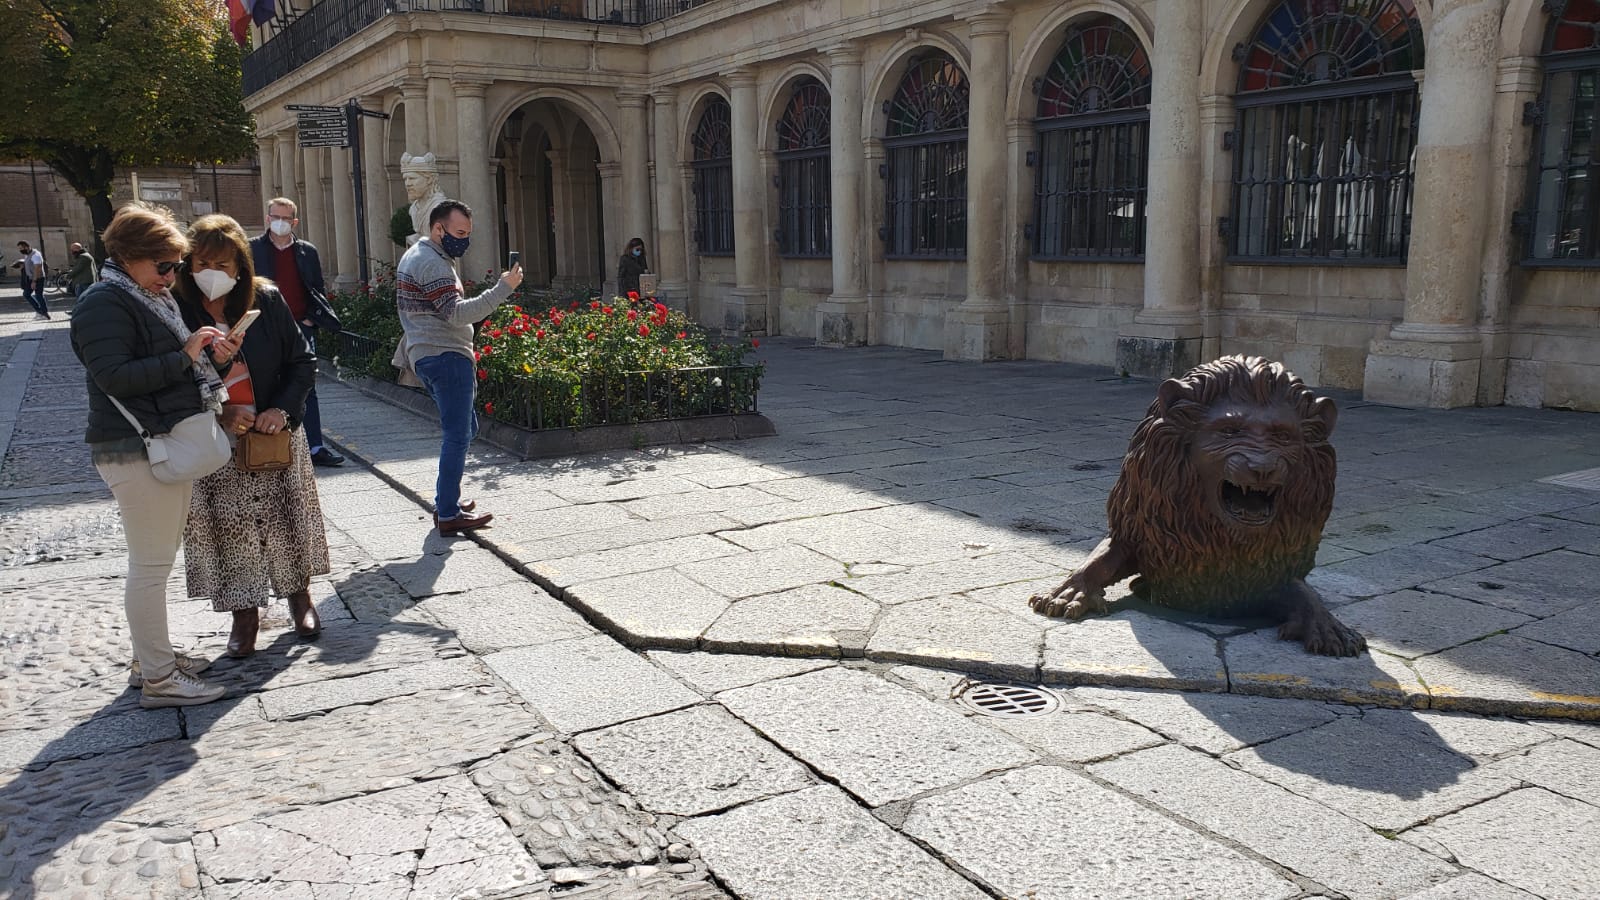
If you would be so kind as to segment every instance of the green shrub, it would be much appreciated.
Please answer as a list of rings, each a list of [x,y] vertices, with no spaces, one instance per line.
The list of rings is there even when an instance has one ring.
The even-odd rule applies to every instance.
[[[407,247],[407,239],[413,232],[413,225],[408,204],[397,208],[391,216],[388,229],[389,237],[393,243],[402,248]]]

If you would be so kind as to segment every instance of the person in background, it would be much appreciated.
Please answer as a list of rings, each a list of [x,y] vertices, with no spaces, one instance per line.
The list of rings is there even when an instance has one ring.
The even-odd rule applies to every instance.
[[[431,210],[428,235],[408,248],[396,269],[397,307],[404,333],[395,359],[402,369],[413,371],[433,398],[439,413],[442,436],[435,495],[435,521],[442,536],[490,524],[492,513],[474,513],[475,503],[460,498],[467,449],[476,432],[474,338],[473,326],[509,299],[522,280],[521,264],[502,274],[496,285],[477,297],[464,298],[456,263],[468,250],[473,225],[471,209],[458,200],[444,199]]]
[[[638,294],[640,289],[640,276],[649,271],[643,239],[636,237],[630,240],[624,253],[619,260],[617,271],[619,295],[625,296],[630,293]]]
[[[17,245],[21,257],[14,266],[20,266],[22,273],[22,285],[24,297],[34,309],[36,320],[47,320],[51,318],[44,292],[47,273],[45,264],[41,251],[31,248],[27,241],[19,241]]]
[[[320,258],[316,246],[294,235],[298,225],[297,205],[286,197],[277,197],[267,203],[268,231],[250,241],[251,255],[255,273],[272,281],[277,287],[315,355],[316,350],[315,329],[319,327],[332,333],[340,331],[340,324],[326,297]],[[324,445],[319,409],[314,383],[305,403],[304,429],[314,465],[323,466],[340,466],[345,458]]]
[[[230,464],[195,482],[185,535],[188,596],[209,599],[216,611],[233,614],[227,656],[244,659],[254,653],[259,626],[259,612],[275,596],[286,597],[295,632],[303,638],[315,638],[322,628],[309,594],[310,578],[329,571],[329,553],[311,459],[301,422],[317,363],[303,332],[273,283],[254,275],[248,237],[234,218],[210,214],[194,222],[187,236],[191,249],[174,289],[188,327],[230,329],[252,308],[262,311],[244,336],[240,351],[221,372],[228,394],[221,421],[232,442],[249,430],[269,434],[290,431],[290,467],[275,471],[249,472]]]
[[[67,275],[68,289],[75,299],[96,280],[96,269],[94,260],[81,243],[74,242],[70,247],[72,260]]]
[[[166,586],[188,519],[193,482],[167,483],[155,478],[142,437],[109,399],[115,396],[151,435],[167,434],[180,421],[206,411],[220,414],[226,393],[216,366],[228,366],[242,343],[214,327],[188,328],[169,290],[189,244],[169,212],[137,202],[118,210],[102,236],[108,254],[99,282],[80,295],[71,318],[71,343],[87,374],[88,410],[86,439],[94,466],[116,499],[129,552],[124,601],[134,655],[129,683],[141,689],[140,706],[150,708],[204,704],[223,697],[225,689],[198,678],[211,661],[175,653],[168,634]]]

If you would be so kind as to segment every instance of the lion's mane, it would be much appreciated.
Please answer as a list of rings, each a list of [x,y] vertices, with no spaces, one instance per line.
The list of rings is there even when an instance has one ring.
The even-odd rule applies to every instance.
[[[1214,615],[1249,615],[1255,613],[1275,588],[1310,573],[1334,496],[1336,460],[1326,421],[1313,411],[1318,397],[1281,364],[1254,357],[1231,356],[1197,367],[1178,381],[1181,391],[1163,390],[1134,433],[1107,506],[1111,539],[1131,550],[1141,577],[1133,584],[1134,593],[1157,605]],[[1276,516],[1268,526],[1248,530],[1231,527],[1214,515],[1207,496],[1217,485],[1203,485],[1188,456],[1196,419],[1221,398],[1244,404],[1288,406],[1302,422],[1303,442],[1283,451],[1289,474],[1276,500]]]

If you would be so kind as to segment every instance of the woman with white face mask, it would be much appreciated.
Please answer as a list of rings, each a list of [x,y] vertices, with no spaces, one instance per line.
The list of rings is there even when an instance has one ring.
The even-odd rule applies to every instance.
[[[196,482],[185,536],[188,596],[209,599],[216,610],[230,612],[234,620],[226,653],[238,659],[254,653],[261,609],[275,596],[287,598],[294,629],[303,638],[314,638],[322,627],[309,596],[309,578],[329,571],[328,550],[308,445],[301,424],[307,396],[315,381],[315,359],[288,306],[271,282],[255,276],[248,240],[241,226],[229,216],[209,215],[193,223],[188,234],[191,249],[174,288],[184,317],[192,328],[209,324],[228,332],[256,311],[237,354],[217,369],[228,392],[220,423],[233,441],[242,441],[250,431],[269,437],[288,432],[288,467],[269,471],[248,471],[233,463]],[[236,444],[235,464],[244,457]]]

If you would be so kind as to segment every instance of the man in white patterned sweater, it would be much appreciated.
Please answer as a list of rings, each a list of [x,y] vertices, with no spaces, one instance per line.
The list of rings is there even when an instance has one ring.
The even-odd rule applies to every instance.
[[[522,281],[521,265],[501,274],[498,284],[477,297],[465,298],[455,262],[466,253],[473,225],[471,209],[459,201],[446,199],[433,208],[429,217],[428,234],[405,252],[396,270],[397,308],[404,332],[400,355],[431,395],[438,409],[442,433],[435,500],[435,518],[440,534],[447,535],[486,525],[494,518],[489,512],[474,512],[475,503],[460,498],[467,449],[478,428],[475,409],[476,371],[473,354],[473,327],[508,299]]]

